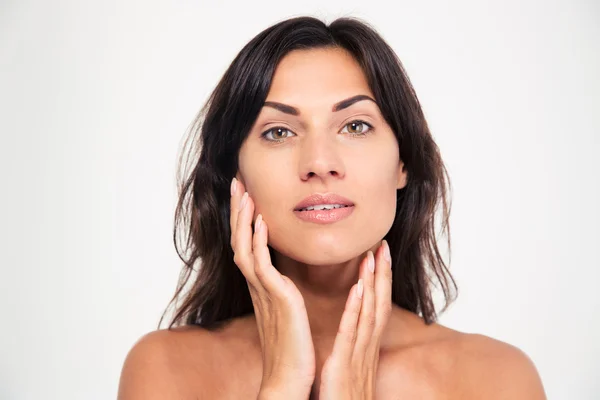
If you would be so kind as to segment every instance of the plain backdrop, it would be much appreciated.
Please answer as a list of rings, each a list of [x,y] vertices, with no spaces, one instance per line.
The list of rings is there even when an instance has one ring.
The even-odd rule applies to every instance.
[[[484,334],[519,347],[535,362],[550,399],[598,399],[600,366],[599,225],[600,185],[598,161],[600,124],[600,6],[596,1],[408,2],[323,1],[210,3],[201,1],[4,1],[0,1],[0,157],[2,178],[0,280],[0,399],[115,399],[123,360],[136,339],[156,328],[160,316],[174,292],[181,265],[172,242],[177,154],[188,126],[235,55],[254,35],[272,24],[292,16],[312,15],[330,22],[338,16],[355,16],[372,24],[399,55],[416,90],[449,171],[453,187],[451,269],[459,285],[459,297],[439,322],[457,330]]]

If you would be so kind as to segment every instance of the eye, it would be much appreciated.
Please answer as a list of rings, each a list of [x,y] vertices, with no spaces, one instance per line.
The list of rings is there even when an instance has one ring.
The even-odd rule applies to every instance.
[[[287,133],[292,133],[291,131],[283,127],[276,127],[262,133],[260,137],[268,141],[279,142],[284,141],[285,137],[278,136]],[[271,136],[273,138],[267,138],[267,136]]]
[[[353,135],[357,136],[361,136],[365,135],[372,130],[373,126],[366,122],[361,120],[354,120],[345,125],[345,128],[350,126],[352,127],[352,131],[347,133],[351,133]],[[364,126],[368,127],[366,131],[365,130]],[[364,128],[360,128],[356,128],[361,126]]]

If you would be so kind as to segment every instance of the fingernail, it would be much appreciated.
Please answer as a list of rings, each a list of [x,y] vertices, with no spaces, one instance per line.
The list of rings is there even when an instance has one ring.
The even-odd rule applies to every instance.
[[[385,260],[389,263],[391,260],[391,258],[389,246],[386,240],[384,240],[384,252],[383,250]]]
[[[232,179],[230,191],[232,196],[236,193],[237,185],[237,180],[235,177]]]
[[[368,265],[369,269],[373,274],[374,270],[374,257],[372,252],[370,251],[369,251],[367,256],[368,260]]]
[[[363,280],[359,278],[357,290],[357,295],[359,299],[362,298],[363,292]]]
[[[239,208],[240,210],[243,209],[246,204],[248,196],[248,194],[246,191],[242,197],[241,202]]]
[[[259,214],[256,219],[255,226],[255,231],[259,231],[259,230],[261,226],[262,219],[262,215],[260,214]]]

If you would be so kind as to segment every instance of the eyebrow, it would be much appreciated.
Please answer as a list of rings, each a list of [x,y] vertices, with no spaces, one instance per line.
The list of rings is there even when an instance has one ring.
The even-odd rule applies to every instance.
[[[376,105],[377,104],[375,100],[369,96],[365,95],[356,95],[349,98],[343,100],[333,105],[332,112],[336,112],[344,109],[349,107],[358,101],[367,100],[373,101]],[[266,101],[262,107],[270,107],[287,114],[298,116],[300,115],[300,111],[296,108],[292,106],[277,102],[271,101]]]

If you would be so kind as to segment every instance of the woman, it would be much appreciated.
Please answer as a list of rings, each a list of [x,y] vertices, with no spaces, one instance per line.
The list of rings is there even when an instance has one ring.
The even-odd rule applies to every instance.
[[[184,178],[175,220],[186,224],[188,236],[180,256],[186,263],[174,300],[184,297],[168,329],[145,334],[133,347],[124,363],[119,390],[119,399],[310,399],[541,399],[546,398],[535,366],[520,349],[485,336],[459,332],[437,324],[432,294],[434,278],[440,283],[446,302],[442,313],[454,299],[450,286],[456,287],[436,245],[434,212],[441,203],[442,221],[450,245],[446,191],[447,173],[412,86],[396,54],[370,26],[356,19],[341,18],[328,25],[312,17],[296,17],[274,25],[253,38],[232,62],[197,119],[188,142],[191,146]],[[192,266],[202,261],[196,277]]]

